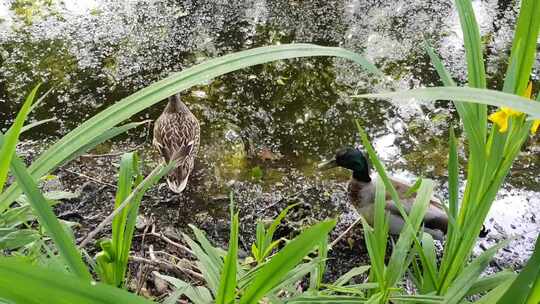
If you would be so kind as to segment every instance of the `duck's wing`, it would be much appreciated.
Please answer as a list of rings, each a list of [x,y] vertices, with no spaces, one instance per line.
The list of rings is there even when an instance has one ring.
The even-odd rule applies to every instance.
[[[187,115],[183,113],[177,114],[166,114],[159,117],[155,124],[154,129],[153,144],[158,150],[162,156],[165,162],[169,162],[173,157],[181,159],[192,157],[194,157],[198,149],[200,138],[200,127],[196,118],[191,114]]]
[[[445,211],[432,205],[430,205],[426,211],[423,222],[424,222],[424,227],[433,230],[439,230],[446,233],[448,224],[448,217]],[[401,214],[394,201],[388,200],[386,204],[385,208],[390,215],[401,217]],[[411,209],[414,202],[414,198],[400,200],[406,213],[410,214]]]
[[[401,199],[402,197],[404,201],[409,201],[410,205],[415,201],[407,198],[415,198],[417,195],[411,195],[408,193],[413,185],[401,179],[393,177],[389,177]],[[442,202],[436,196],[432,196],[430,200],[430,209],[433,208],[440,209],[440,211],[444,213],[444,207]],[[391,200],[390,196],[387,192],[387,200]]]
[[[397,192],[398,192],[400,198],[405,198],[407,197],[407,193],[413,185],[412,185],[406,181],[395,177],[391,177],[389,178]],[[391,199],[391,198],[388,192],[387,195],[387,199]]]
[[[167,145],[167,123],[164,115],[162,114],[154,123],[153,135],[153,139],[152,144],[158,151],[162,157],[167,164],[171,158],[171,152]]]

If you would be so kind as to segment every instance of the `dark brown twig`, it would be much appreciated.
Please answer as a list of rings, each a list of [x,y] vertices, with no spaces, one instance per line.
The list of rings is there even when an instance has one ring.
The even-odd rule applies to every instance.
[[[185,252],[189,253],[190,255],[195,256],[192,250],[191,250],[187,247],[179,243],[175,242],[169,238],[167,237],[162,233],[160,233],[156,232],[155,227],[155,226],[153,223],[151,232],[147,233],[147,235],[149,235],[157,237],[161,239],[167,243],[176,247],[180,249]]]
[[[333,241],[331,242],[330,247],[331,248],[334,246],[343,238],[349,233],[351,229],[361,221],[361,219],[360,217],[354,222],[341,234]]]
[[[79,176],[79,177],[84,178],[97,183],[111,187],[116,189],[117,187],[116,185],[106,182],[100,180],[84,174],[64,168],[61,168],[61,170],[65,171],[71,174]]]
[[[188,275],[193,278],[204,282],[204,277],[199,273],[187,268],[183,268],[179,266],[165,261],[161,259],[157,259],[153,260],[135,256],[130,256],[129,258],[132,262],[143,263],[154,266],[166,271],[170,271],[178,275]]]

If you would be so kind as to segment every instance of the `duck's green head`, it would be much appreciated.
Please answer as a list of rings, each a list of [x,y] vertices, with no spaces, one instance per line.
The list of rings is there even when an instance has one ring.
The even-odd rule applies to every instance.
[[[318,169],[324,170],[329,169],[335,167],[342,167],[350,170],[353,172],[353,176],[356,180],[364,182],[370,182],[371,180],[369,173],[369,167],[367,159],[364,155],[359,149],[350,147],[344,147],[346,148],[339,149],[336,153],[335,158],[324,162],[318,165]]]

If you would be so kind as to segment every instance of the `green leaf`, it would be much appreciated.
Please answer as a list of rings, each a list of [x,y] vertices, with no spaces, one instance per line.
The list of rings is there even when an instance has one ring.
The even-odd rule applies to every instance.
[[[375,214],[374,219],[377,230],[385,229],[385,231],[379,232],[375,231],[369,224],[365,218],[360,213],[360,218],[362,223],[364,236],[371,264],[370,281],[374,276],[375,281],[379,283],[382,289],[386,288],[385,269],[385,257],[386,251],[385,251],[388,233],[388,228],[387,219],[385,213],[385,208],[386,204],[385,197],[385,187],[381,178],[378,178],[375,182],[376,191],[375,196]],[[383,236],[379,238],[378,233]]]
[[[0,250],[11,250],[19,248],[29,244],[35,241],[40,238],[38,231],[31,229],[17,229],[5,235],[0,235]]]
[[[114,270],[113,277],[108,280],[114,282],[113,284],[117,287],[121,287],[125,273],[127,264],[127,255],[124,251],[125,246],[125,242],[129,242],[126,235],[127,223],[127,219],[130,209],[134,207],[134,202],[132,202],[113,218],[112,225],[112,251],[114,259],[113,268]],[[120,170],[118,176],[117,190],[115,198],[114,209],[117,209],[125,199],[127,199],[133,188],[135,179],[138,175],[138,160],[135,153],[126,153],[122,155],[120,162]],[[125,264],[123,263],[124,259],[126,260]],[[129,248],[127,248],[128,252],[129,254]]]
[[[455,2],[458,12],[460,18],[460,22],[463,34],[467,63],[469,86],[479,88],[486,88],[485,72],[483,54],[482,41],[481,41],[479,29],[474,13],[471,0],[456,0]],[[482,119],[479,115],[477,119]]]
[[[389,300],[396,303],[406,303],[423,304],[421,303],[430,304],[436,304],[443,303],[444,299],[440,296],[422,295],[394,295],[389,297]]]
[[[253,281],[246,289],[240,300],[240,304],[245,303],[256,303],[268,292],[276,285],[284,279],[288,272],[296,266],[322,239],[327,237],[327,235],[335,225],[335,221],[326,221],[317,224],[307,229],[288,244],[260,269]]]
[[[481,298],[474,302],[476,304],[490,304],[497,303],[497,302],[504,294],[509,288],[514,280],[507,280],[509,281],[505,281],[481,297]]]
[[[423,219],[431,199],[434,185],[432,180],[424,179],[421,185],[409,215],[409,219],[412,226],[404,226],[402,230],[389,260],[385,276],[389,287],[393,287],[401,278],[408,267],[408,263],[406,262],[407,256],[414,239],[420,230]]]
[[[332,56],[345,58],[351,60],[374,74],[383,75],[380,71],[363,57],[353,52],[333,47],[326,47],[308,44],[284,44],[272,46],[256,48],[216,58],[174,74],[147,87],[123,99],[86,121],[62,138],[41,155],[29,168],[30,173],[35,179],[46,174],[64,162],[72,155],[110,129],[139,112],[174,94],[224,74],[244,68],[277,60],[302,57],[321,56]],[[13,184],[0,198],[0,212],[6,209],[20,193],[19,185]]]
[[[307,274],[315,270],[319,265],[321,261],[321,258],[317,257],[306,263],[301,263],[303,264],[298,265],[287,273],[284,280],[274,287],[269,293],[278,293],[285,289],[295,289],[296,285],[295,284],[302,280]]]
[[[51,119],[46,119],[37,121],[29,124],[22,127],[21,132],[21,134],[29,130],[38,126],[52,121],[56,121],[58,119],[54,118],[49,118]]]
[[[445,67],[443,63],[432,48],[426,40],[425,43],[424,47],[429,56],[431,61],[435,68],[444,85],[447,86],[456,86],[456,84],[452,77],[448,71]]]
[[[85,153],[93,148],[98,145],[110,139],[128,131],[139,126],[147,123],[147,120],[142,122],[137,122],[125,124],[121,126],[112,128],[105,131],[106,132],[101,133],[94,138],[90,140],[86,143],[82,145],[69,155],[65,156],[63,160],[59,161],[58,166],[62,164],[67,163]]]
[[[449,216],[454,220],[458,217],[459,204],[459,170],[458,149],[457,140],[455,136],[454,129],[450,127],[449,148],[448,173],[449,195]],[[453,221],[450,221],[448,231],[448,235],[452,235],[453,228],[455,229]]]
[[[40,86],[41,85],[37,84],[27,97],[21,109],[17,115],[13,124],[6,133],[4,141],[0,144],[0,193],[2,193],[7,177],[12,157],[14,155],[19,136],[25,120],[30,111],[33,101]]]
[[[486,88],[485,69],[484,64],[482,43],[471,0],[456,0],[455,2],[458,12],[460,18],[460,22],[463,34],[466,57],[467,61],[468,77],[470,87],[482,88]],[[475,124],[477,127],[481,137],[481,143],[485,143],[487,126],[487,106],[478,104],[471,107],[475,114],[476,122]]]
[[[264,225],[261,220],[257,220],[256,233],[256,240],[254,244],[252,244],[252,248],[253,256],[257,261],[259,263],[263,262],[264,257],[263,253],[264,253],[262,248],[264,247],[266,235]]]
[[[216,303],[223,304],[230,303],[234,300],[235,296],[237,268],[238,242],[238,233],[239,225],[238,212],[232,218],[230,235],[229,240],[229,247],[227,255],[225,259],[223,268],[221,272],[220,283],[216,298]]]
[[[480,275],[488,265],[490,261],[498,250],[506,245],[509,242],[503,242],[490,248],[477,257],[465,268],[461,272],[456,278],[445,295],[445,304],[455,304],[460,303],[470,289],[477,280]]]
[[[321,259],[318,265],[310,274],[310,283],[309,287],[312,291],[316,291],[320,289],[322,283],[323,277],[325,271],[326,263],[328,252],[328,238],[325,238],[319,243],[318,248],[318,257]]]
[[[203,276],[208,286],[213,293],[216,294],[219,287],[220,277],[221,268],[216,267],[216,266],[212,261],[208,254],[206,254],[204,250],[186,234],[182,234],[184,239],[191,249],[198,260],[197,265]]]
[[[211,295],[209,290],[202,286],[194,287],[187,283],[179,279],[165,275],[157,273],[156,275],[160,278],[168,282],[173,285],[176,289],[164,302],[164,304],[177,304],[177,299],[183,295],[185,295],[195,304],[209,304],[213,302]]]
[[[11,163],[12,171],[21,187],[27,195],[29,202],[38,218],[39,222],[46,230],[48,234],[54,242],[60,253],[73,273],[77,275],[80,279],[90,281],[91,276],[82,260],[80,253],[77,249],[71,237],[66,232],[54,214],[51,207],[47,202],[37,187],[33,179],[27,171],[21,160],[15,155]]]
[[[422,88],[403,91],[375,94],[369,94],[359,95],[356,97],[369,98],[375,98],[388,99],[392,98],[403,99],[418,98],[426,101],[449,100],[455,100],[465,102],[472,102],[492,105],[499,107],[508,107],[533,116],[530,118],[540,118],[540,103],[530,99],[515,95],[492,90],[463,87],[433,87],[431,88]]]
[[[337,304],[356,303],[354,304],[362,303],[366,303],[366,299],[364,297],[354,296],[339,295],[321,296],[309,296],[303,295],[296,298],[287,301],[284,303],[293,304],[307,304],[316,303],[333,304]]]
[[[204,232],[193,225],[189,224],[188,226],[192,229],[195,235],[197,241],[201,246],[204,251],[207,255],[213,265],[212,267],[220,271],[223,267],[223,261],[217,248],[211,245],[209,241],[206,237]]]
[[[386,288],[386,281],[384,276],[385,272],[384,257],[384,253],[380,253],[378,250],[378,241],[373,231],[373,228],[371,228],[364,217],[360,214],[360,218],[362,223],[365,242],[370,259],[371,264],[370,271],[370,281],[374,281],[372,279],[373,276],[375,281],[381,284],[381,288]]]
[[[420,178],[418,178],[410,188],[406,191],[404,195],[406,197],[410,197],[414,195],[412,194],[415,194],[420,186],[422,179]]]
[[[128,292],[105,284],[94,282],[61,272],[55,271],[21,262],[15,259],[9,258],[0,258],[0,299],[6,300],[12,303],[39,304],[44,303],[73,303],[84,304],[107,303],[119,303],[148,304],[152,302]]]
[[[385,259],[389,228],[389,218],[386,212],[386,189],[384,183],[380,177],[376,181],[375,205],[374,224],[374,235],[376,239],[377,252],[380,256],[381,263],[384,264],[384,259]]]
[[[370,265],[366,265],[362,266],[354,267],[346,273],[341,276],[335,281],[333,285],[340,286],[341,286],[349,282],[352,278],[363,274],[370,269]]]
[[[534,290],[534,287],[538,288],[538,283],[540,280],[540,234],[537,238],[534,252],[525,267],[514,281],[508,290],[496,304],[503,304],[540,303],[540,294]]]
[[[425,264],[426,262],[430,265],[423,265],[423,280],[422,293],[426,293],[436,291],[438,278],[437,277],[437,262],[436,251],[433,239],[431,235],[427,233],[422,233],[422,248],[424,251],[424,255],[426,258]],[[428,273],[428,268],[433,272],[434,278]]]
[[[464,128],[470,140],[469,142],[471,155],[479,155],[483,150],[483,143],[486,137],[482,137],[482,133],[477,123],[478,119],[476,117],[476,109],[475,105],[467,102],[454,101],[453,103],[460,117],[463,122]],[[439,76],[443,82],[444,86],[451,87],[455,87],[456,84],[440,59],[426,41],[426,45],[425,47],[430,58]]]
[[[0,215],[0,227],[13,228],[21,224],[35,219],[35,216],[32,211],[30,205],[25,205],[20,207],[12,207],[7,211]]]
[[[273,239],[273,236],[277,228],[281,222],[286,216],[290,210],[299,204],[300,203],[298,203],[290,205],[280,212],[280,213],[273,221],[266,233],[263,252],[266,252],[271,243]]]
[[[485,276],[480,278],[473,284],[469,290],[466,295],[469,296],[486,292],[492,290],[498,286],[507,282],[508,281],[513,281],[518,275],[512,271],[502,271],[491,275]]]
[[[343,286],[332,285],[324,284],[324,285],[328,290],[341,293],[345,293],[359,295],[364,295],[364,290],[377,289],[380,287],[378,283],[362,283],[360,284],[355,284]]]
[[[540,27],[540,2],[536,0],[522,0],[521,6],[514,36],[509,64],[506,73],[504,84],[503,91],[520,95],[524,93],[530,78],[531,70],[534,63],[537,51],[537,43]]]

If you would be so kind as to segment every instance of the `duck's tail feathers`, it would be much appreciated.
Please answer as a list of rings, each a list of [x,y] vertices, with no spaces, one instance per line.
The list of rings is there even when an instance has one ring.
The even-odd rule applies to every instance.
[[[170,190],[176,193],[181,193],[186,187],[188,181],[188,177],[186,176],[182,181],[178,182],[176,179],[172,178],[167,178],[167,183]]]

